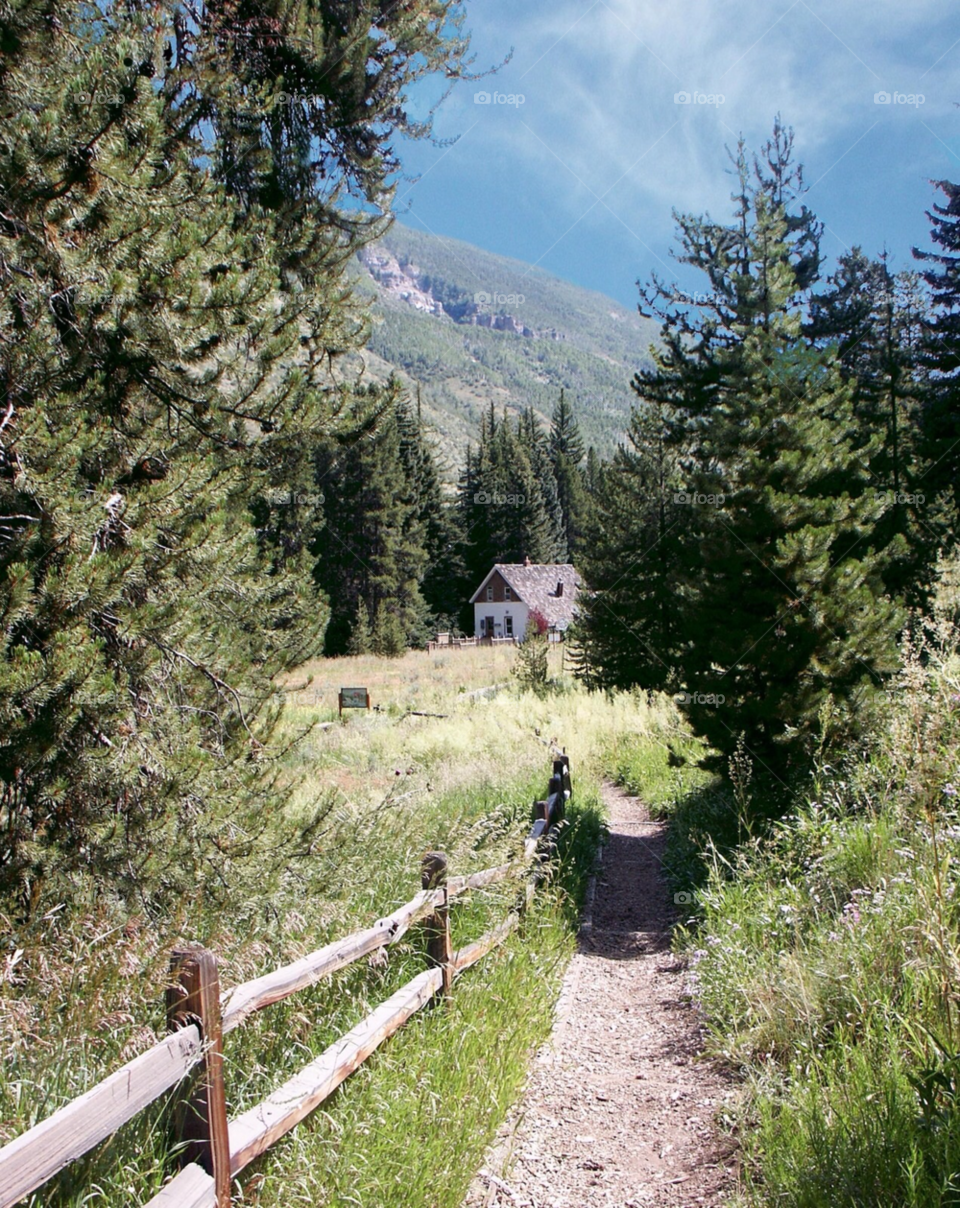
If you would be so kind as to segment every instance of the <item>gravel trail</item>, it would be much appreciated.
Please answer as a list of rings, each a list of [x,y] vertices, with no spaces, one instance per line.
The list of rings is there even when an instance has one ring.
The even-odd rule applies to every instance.
[[[701,1057],[702,1035],[694,1012],[684,998],[682,968],[670,951],[670,931],[676,912],[661,873],[665,825],[651,820],[643,803],[609,784],[605,789],[610,833],[597,881],[591,921],[585,918],[578,951],[567,970],[551,1035],[535,1059],[524,1096],[501,1130],[467,1197],[463,1208],[718,1208],[735,1188],[735,1158],[730,1141],[719,1135],[712,1121],[734,1089],[726,1075]]]

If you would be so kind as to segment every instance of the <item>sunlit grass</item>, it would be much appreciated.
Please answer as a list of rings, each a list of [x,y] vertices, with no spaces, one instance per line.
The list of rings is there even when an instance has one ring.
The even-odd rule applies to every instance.
[[[685,893],[687,921],[676,941],[688,962],[687,989],[708,1023],[711,1053],[743,1075],[746,1089],[735,1131],[744,1149],[742,1204],[804,1208],[923,1208],[960,1202],[960,662],[951,626],[935,622],[905,650],[902,677],[874,707],[874,730],[858,748],[820,760],[813,775],[783,791],[780,821],[751,825],[729,784],[701,779],[657,747],[656,734],[618,744],[613,765],[632,790],[653,798],[670,821],[670,868],[675,890]],[[671,740],[676,751],[686,754],[690,745]]]
[[[521,1082],[531,1049],[545,1035],[560,973],[572,950],[577,906],[601,830],[599,787],[611,742],[670,726],[669,710],[640,696],[588,694],[563,675],[554,651],[556,690],[543,700],[510,687],[511,647],[434,655],[422,653],[391,661],[360,659],[314,664],[304,672],[330,687],[367,685],[382,710],[314,731],[285,756],[282,771],[297,790],[287,812],[260,821],[266,829],[249,851],[232,831],[233,855],[210,852],[216,895],[198,888],[174,917],[158,917],[119,901],[102,887],[78,878],[71,896],[27,928],[9,923],[6,973],[0,962],[0,1038],[5,1056],[0,1093],[0,1136],[7,1140],[85,1090],[164,1032],[162,1004],[170,947],[194,939],[218,952],[224,988],[276,967],[380,917],[416,893],[423,851],[445,849],[454,875],[500,863],[517,851],[530,824],[532,800],[546,793],[553,744],[568,749],[573,767],[575,802],[562,836],[561,861],[519,934],[462,978],[450,1010],[428,1008],[315,1116],[242,1177],[236,1192],[249,1204],[454,1205]],[[231,1116],[255,1103],[426,965],[423,938],[415,929],[390,951],[387,963],[363,962],[261,1014],[226,1037],[227,1089]],[[27,1201],[36,1206],[131,1205],[150,1198],[169,1170],[169,1141],[161,1104]],[[515,884],[459,901],[453,912],[454,943],[470,941],[501,921],[514,903]],[[286,735],[330,717],[330,707],[291,699]],[[506,682],[508,687],[489,698],[465,696],[475,688]],[[445,717],[408,717],[411,708]],[[301,829],[320,803],[316,826]]]

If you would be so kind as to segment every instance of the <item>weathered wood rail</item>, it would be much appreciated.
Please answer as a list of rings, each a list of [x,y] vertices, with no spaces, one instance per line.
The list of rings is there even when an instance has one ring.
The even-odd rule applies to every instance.
[[[180,1170],[145,1208],[231,1208],[231,1180],[312,1112],[391,1035],[438,994],[450,998],[456,978],[500,944],[516,929],[534,894],[537,876],[534,865],[551,828],[561,819],[572,790],[568,757],[557,755],[546,799],[534,803],[535,820],[517,860],[468,875],[449,877],[444,853],[426,853],[421,868],[421,892],[375,924],[221,995],[215,954],[197,946],[174,951],[166,1006],[171,1035],[0,1149],[0,1208],[11,1208],[169,1091],[176,1096],[173,1113]],[[257,1105],[230,1121],[228,1116],[223,1064],[223,1036],[258,1011],[283,1000],[378,949],[394,944],[418,921],[427,929],[429,968],[412,979],[330,1047]],[[449,905],[458,896],[525,873],[525,890],[501,925],[457,951],[452,950]]]
[[[454,638],[447,635],[438,635],[437,639],[429,640],[426,645],[427,651],[459,649],[477,647],[480,643],[477,637]]]

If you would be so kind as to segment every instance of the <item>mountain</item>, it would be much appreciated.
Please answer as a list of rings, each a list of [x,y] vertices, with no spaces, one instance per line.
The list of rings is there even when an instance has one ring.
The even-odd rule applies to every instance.
[[[461,464],[465,445],[475,439],[480,415],[491,403],[512,413],[531,404],[547,422],[563,387],[576,413],[585,442],[608,456],[623,436],[633,397],[629,382],[640,365],[648,362],[648,347],[657,338],[657,325],[609,298],[551,276],[534,267],[455,240],[422,233],[397,223],[382,240],[364,250],[359,257],[360,289],[376,293],[374,329],[363,357],[368,375],[382,381],[394,371],[415,395],[419,385],[424,417],[434,429],[450,473]]]

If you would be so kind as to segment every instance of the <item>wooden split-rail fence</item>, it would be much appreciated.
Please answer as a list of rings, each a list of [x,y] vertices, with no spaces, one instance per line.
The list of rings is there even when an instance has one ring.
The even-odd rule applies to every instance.
[[[427,651],[432,652],[438,650],[459,649],[476,647],[481,643],[477,637],[453,637],[449,634],[439,633],[436,639],[428,640],[427,645]]]
[[[459,649],[479,647],[511,645],[518,645],[517,639],[513,636],[491,637],[453,638],[448,637],[444,641],[444,635],[438,635],[437,639],[432,639],[427,642],[426,648],[429,653],[439,650]]]
[[[555,757],[547,798],[535,803],[535,820],[520,859],[466,876],[449,876],[445,854],[431,851],[422,860],[420,893],[369,928],[332,943],[295,962],[243,984],[221,997],[216,955],[196,945],[172,953],[172,975],[166,1003],[170,1035],[0,1150],[0,1208],[10,1208],[107,1138],[168,1091],[175,1095],[173,1116],[179,1171],[145,1208],[231,1208],[231,1180],[324,1102],[380,1045],[435,996],[450,998],[456,978],[504,941],[519,923],[536,890],[537,871],[534,866],[572,791],[568,756]],[[258,1011],[284,999],[377,950],[395,943],[418,921],[427,931],[429,966],[258,1105],[229,1120],[228,1114],[222,1037]],[[515,907],[498,927],[457,951],[452,950],[449,909],[451,899],[514,876],[523,869],[529,874]]]

